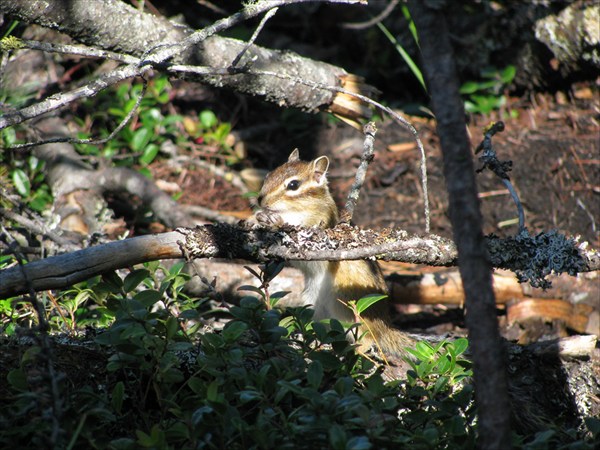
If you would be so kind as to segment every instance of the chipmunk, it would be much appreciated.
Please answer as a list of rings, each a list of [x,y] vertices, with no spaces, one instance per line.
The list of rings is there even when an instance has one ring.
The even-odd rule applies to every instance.
[[[338,222],[338,209],[328,187],[327,172],[329,165],[329,160],[325,155],[308,162],[300,160],[298,148],[289,155],[288,161],[267,175],[258,197],[259,210],[251,218],[260,224],[279,226],[286,224],[305,227],[333,228]],[[354,314],[347,304],[348,300],[358,300],[368,294],[380,293],[387,294],[387,287],[377,261],[353,260],[351,261],[292,261],[291,265],[301,270],[306,280],[301,302],[306,305],[313,305],[315,311],[314,320],[333,318],[345,322],[355,322]],[[385,354],[404,355],[404,348],[414,342],[408,336],[392,327],[387,305],[381,300],[368,308],[362,315],[363,323],[360,328],[360,334],[365,333],[359,350],[364,352],[375,342]]]

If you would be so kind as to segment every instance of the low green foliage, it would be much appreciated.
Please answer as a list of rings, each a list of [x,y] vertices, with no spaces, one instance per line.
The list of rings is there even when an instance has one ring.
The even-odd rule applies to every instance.
[[[2,151],[0,154],[0,183],[18,194],[21,198],[23,203],[28,205],[33,210],[39,212],[44,212],[52,202],[52,198],[49,187],[46,182],[43,170],[44,166],[43,162],[31,154],[18,152]],[[6,147],[18,143],[17,135],[14,128],[7,128],[0,131],[0,148]],[[5,205],[11,209],[13,205]]]
[[[123,128],[117,135],[102,146],[87,144],[76,144],[77,150],[83,155],[98,157],[99,156],[110,159],[118,166],[140,165],[144,167],[152,163],[159,153],[160,145],[167,140],[181,134],[181,128],[182,116],[164,113],[163,108],[169,101],[171,88],[167,77],[162,75],[156,77],[149,81],[147,90],[140,103],[137,119]],[[88,110],[95,112],[84,118],[78,120],[80,126],[85,128],[93,123],[93,135],[102,138],[108,136],[117,126],[134,108],[142,92],[143,86],[139,84],[131,86],[126,82],[115,88],[106,90],[93,99],[87,99],[83,106]],[[84,139],[91,137],[87,132],[80,132],[77,138]],[[148,170],[142,170],[143,173],[149,174]]]
[[[40,342],[22,348],[19,363],[6,373],[6,402],[0,413],[0,447],[21,447],[44,446],[53,435],[57,448],[164,449],[329,448],[333,449],[440,448],[457,449],[474,448],[476,433],[470,363],[464,357],[468,342],[464,339],[433,344],[421,342],[407,352],[408,372],[406,380],[386,381],[376,363],[357,353],[346,337],[356,332],[331,319],[327,324],[312,321],[313,310],[304,307],[281,310],[274,306],[282,294],[268,294],[268,283],[282,267],[276,263],[253,269],[262,287],[249,289],[260,295],[244,297],[227,311],[230,319],[220,332],[207,331],[204,325],[213,314],[206,299],[185,296],[183,288],[188,276],[182,272],[182,263],[168,268],[151,262],[121,277],[111,272],[62,293],[56,300],[62,311],[47,306],[51,330],[74,333],[92,325],[97,328],[93,342],[81,343],[91,357],[71,359],[69,365],[47,352]],[[576,436],[579,447],[561,447],[565,435],[545,433],[518,441],[522,448],[593,448]],[[357,301],[360,312],[377,300],[376,296]],[[598,424],[590,420],[589,429],[598,431]]]
[[[493,111],[503,108],[506,104],[506,97],[503,92],[506,88],[513,80],[516,74],[516,70],[515,66],[510,65],[500,71],[494,68],[482,70],[481,75],[482,81],[469,81],[463,84],[460,89],[460,93],[466,96],[465,107],[466,112],[487,115]]]
[[[121,130],[115,137],[101,146],[88,144],[77,144],[76,147],[82,155],[111,159],[117,166],[140,166],[139,170],[149,177],[150,171],[146,168],[158,157],[162,145],[167,141],[171,141],[184,151],[194,145],[204,145],[214,147],[216,153],[221,155],[228,164],[238,163],[241,157],[233,150],[230,140],[231,124],[219,120],[213,111],[203,110],[195,117],[172,114],[167,105],[171,99],[171,87],[166,75],[158,75],[148,82],[147,90],[140,103],[135,119]],[[141,84],[131,86],[125,83],[115,88],[104,91],[95,98],[93,105],[89,99],[84,105],[89,111],[97,111],[78,121],[79,125],[91,131],[79,133],[78,137],[82,139],[88,138],[92,135],[101,138],[107,137],[134,108],[143,88]]]

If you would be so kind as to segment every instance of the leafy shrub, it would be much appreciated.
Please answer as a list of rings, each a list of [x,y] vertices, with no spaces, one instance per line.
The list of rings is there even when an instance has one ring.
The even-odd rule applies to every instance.
[[[71,339],[69,347],[77,349],[63,358],[58,336],[51,347],[39,335],[26,345],[18,342],[19,362],[4,374],[9,385],[4,388],[5,407],[0,411],[0,447],[27,448],[51,444],[57,448],[164,449],[329,448],[333,449],[440,448],[457,449],[474,448],[477,425],[472,393],[470,363],[463,357],[468,343],[463,339],[433,345],[422,341],[407,351],[411,358],[406,380],[386,381],[378,364],[358,353],[346,337],[357,332],[332,319],[327,325],[312,321],[313,310],[304,307],[282,310],[273,307],[281,293],[268,294],[268,281],[277,273],[279,266],[263,267],[258,275],[262,287],[259,298],[248,296],[229,309],[231,319],[219,333],[204,329],[211,312],[208,299],[189,297],[182,291],[187,278],[180,263],[168,269],[151,262],[122,278],[113,272],[59,296],[64,318],[51,309],[50,328],[75,333],[91,325],[107,324],[82,340]],[[593,448],[574,431],[570,434],[548,432],[529,437],[514,437],[517,445],[524,448]],[[564,447],[565,436],[572,437],[579,446]],[[360,308],[376,300],[372,298],[356,303]],[[588,426],[591,431],[596,425],[592,420]]]

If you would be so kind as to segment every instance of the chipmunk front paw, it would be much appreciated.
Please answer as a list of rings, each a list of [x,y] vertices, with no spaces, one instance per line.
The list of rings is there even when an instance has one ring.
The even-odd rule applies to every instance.
[[[272,228],[278,228],[284,225],[284,221],[280,215],[266,209],[261,209],[252,216],[245,221],[246,226],[252,229],[263,227]]]

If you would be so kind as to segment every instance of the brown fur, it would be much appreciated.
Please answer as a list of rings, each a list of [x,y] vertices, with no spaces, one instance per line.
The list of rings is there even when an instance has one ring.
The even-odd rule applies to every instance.
[[[261,209],[254,217],[260,222],[279,225],[286,223],[308,227],[315,226],[323,228],[332,228],[338,223],[338,210],[328,188],[326,174],[329,164],[328,157],[321,157],[309,162],[301,161],[297,149],[290,154],[289,161],[268,174],[258,198]],[[306,262],[291,263],[303,272],[305,277],[304,304],[314,304],[317,319],[324,315],[344,321],[353,320],[352,311],[344,305],[349,301],[358,300],[368,294],[387,294],[387,288],[379,266],[376,261],[354,260],[356,261]],[[413,342],[408,336],[392,327],[387,304],[381,300],[362,313],[361,334],[365,333],[360,350],[366,350],[375,342],[385,353],[400,355],[404,354],[404,348]]]

